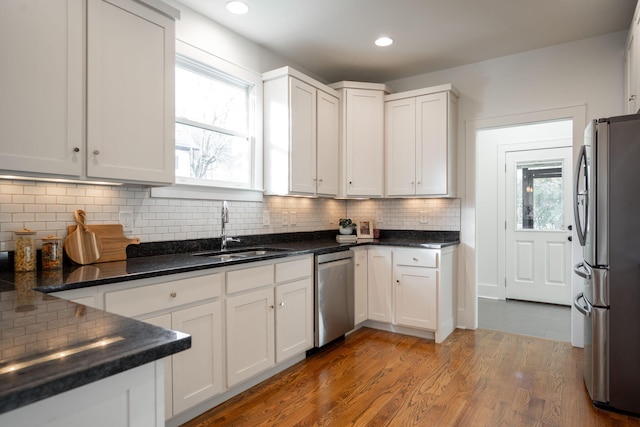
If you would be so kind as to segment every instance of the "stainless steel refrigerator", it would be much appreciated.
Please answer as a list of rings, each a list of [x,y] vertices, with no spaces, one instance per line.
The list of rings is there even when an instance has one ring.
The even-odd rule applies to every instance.
[[[583,249],[583,261],[574,266],[574,272],[584,279],[584,290],[574,300],[574,306],[585,316],[584,369],[585,385],[594,404],[603,408],[640,414],[640,114],[594,120],[585,128],[585,137],[575,172],[575,187],[574,210],[577,234]]]

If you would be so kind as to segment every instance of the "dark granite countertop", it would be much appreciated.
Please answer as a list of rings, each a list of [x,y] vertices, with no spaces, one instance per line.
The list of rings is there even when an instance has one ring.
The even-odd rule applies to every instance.
[[[33,290],[34,273],[16,273],[15,290],[0,291],[0,331],[2,337],[0,367],[0,414],[17,408],[165,357],[191,347],[191,337],[184,333],[168,330],[64,300]]]
[[[205,256],[194,256],[194,252],[213,251],[219,247],[219,239],[143,243],[127,248],[127,260],[81,266],[66,263],[62,270],[13,273],[11,254],[0,256],[0,373],[0,413],[5,412],[187,349],[192,345],[190,335],[167,330],[47,295],[53,292],[232,265],[305,254],[320,254],[345,250],[362,245],[398,246],[420,248],[441,248],[459,243],[459,232],[382,231],[379,239],[353,243],[336,243],[335,231],[247,236],[229,250],[244,247],[267,247],[281,250],[263,256],[219,262]],[[71,349],[85,349],[65,358],[43,361],[42,358]],[[92,344],[107,339],[117,340],[105,347],[91,348]],[[11,369],[21,364],[29,365],[19,370]]]

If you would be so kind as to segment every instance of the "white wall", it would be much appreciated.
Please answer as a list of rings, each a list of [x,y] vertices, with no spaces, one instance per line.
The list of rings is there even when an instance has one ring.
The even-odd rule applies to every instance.
[[[327,82],[309,70],[284,57],[280,56],[209,19],[189,8],[172,0],[162,0],[180,10],[181,17],[176,23],[176,38],[191,45],[248,70],[261,73],[285,66],[291,66],[320,81]]]
[[[385,83],[396,92],[447,83],[451,83],[460,91],[459,116],[458,192],[462,197],[461,214],[461,239],[459,265],[459,300],[458,322],[461,327],[477,328],[476,306],[476,295],[477,272],[476,265],[476,227],[484,226],[476,223],[476,205],[475,182],[476,146],[467,143],[466,124],[474,120],[581,105],[585,105],[587,118],[622,114],[624,105],[623,73],[626,31],[555,46],[398,80]],[[573,334],[581,334],[581,328],[573,328]]]

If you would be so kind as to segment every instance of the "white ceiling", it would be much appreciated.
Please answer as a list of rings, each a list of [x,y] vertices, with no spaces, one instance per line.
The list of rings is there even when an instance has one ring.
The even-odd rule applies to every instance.
[[[245,0],[250,6],[249,13],[241,16],[229,14],[225,7],[227,0],[177,0],[230,29],[296,63],[329,81],[346,80],[384,82],[525,51],[629,29],[637,0]],[[388,35],[396,41],[391,47],[378,48],[372,43],[379,35]]]

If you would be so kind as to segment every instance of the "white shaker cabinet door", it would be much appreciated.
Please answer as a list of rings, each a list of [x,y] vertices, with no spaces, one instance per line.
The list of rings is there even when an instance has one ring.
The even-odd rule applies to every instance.
[[[192,347],[185,351],[173,355],[173,402],[174,414],[179,413],[223,391],[222,330],[222,301],[215,301],[209,303],[177,311],[172,314],[172,329],[187,333],[192,336]]]
[[[435,330],[437,327],[437,307],[438,303],[437,288],[437,270],[434,268],[429,268],[402,266],[395,266],[394,288],[395,300],[395,323],[399,325]]]
[[[83,8],[81,2],[74,0],[22,0],[0,2],[0,56],[3,62],[0,71],[0,170],[5,171],[61,175],[76,177],[81,175],[85,152],[82,139],[83,121]]]
[[[448,92],[443,92],[416,97],[416,134],[417,138],[415,151],[416,173],[416,193],[424,195],[446,195],[450,190],[448,186],[449,169],[454,159],[450,159],[448,132],[449,127],[448,112]]]
[[[392,290],[392,254],[390,250],[370,249],[368,252],[368,318],[371,320],[388,323],[392,323],[393,317]]]
[[[273,286],[262,290],[227,298],[226,303],[226,314],[227,386],[231,387],[274,365],[275,356],[274,343],[274,295]]]
[[[276,364],[281,362],[313,347],[314,341],[313,285],[311,277],[276,286],[275,290],[276,314]]]
[[[310,85],[290,77],[290,102],[291,154],[289,158],[291,173],[290,188],[292,192],[314,194],[316,190],[316,89]]]
[[[89,0],[87,16],[87,173],[88,177],[150,182],[169,183],[174,182],[175,156],[174,135],[174,96],[175,32],[173,20],[138,3],[125,0]]]
[[[317,173],[316,171],[317,180],[316,193],[320,195],[327,195],[334,196],[338,194],[339,188],[338,182],[339,178],[339,110],[340,106],[338,98],[322,91],[318,89],[317,94],[317,126],[316,137]]]
[[[383,91],[354,89],[346,89],[344,95],[346,99],[345,131],[346,159],[346,196],[383,196],[383,181],[384,169],[383,160],[384,138],[384,95]]]
[[[416,132],[416,103],[414,97],[385,102],[386,132],[386,193],[390,196],[416,195]]]

